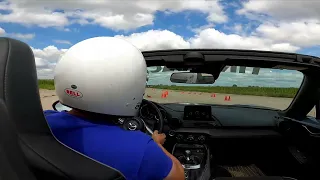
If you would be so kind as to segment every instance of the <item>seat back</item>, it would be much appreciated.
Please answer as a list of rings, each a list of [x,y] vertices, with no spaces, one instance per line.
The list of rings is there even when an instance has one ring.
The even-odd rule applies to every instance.
[[[9,120],[8,113],[4,103],[0,98],[0,179],[20,180],[35,180],[35,178],[26,164],[24,156],[18,144],[18,137],[12,124]]]
[[[89,180],[125,179],[119,171],[100,163],[75,151],[59,142],[52,134],[50,129],[44,116],[39,94],[37,74],[34,56],[30,47],[26,44],[20,41],[9,38],[0,38],[0,99],[3,99],[8,111],[9,116],[16,128],[19,139],[19,143],[31,169],[34,173],[37,179],[64,179]]]

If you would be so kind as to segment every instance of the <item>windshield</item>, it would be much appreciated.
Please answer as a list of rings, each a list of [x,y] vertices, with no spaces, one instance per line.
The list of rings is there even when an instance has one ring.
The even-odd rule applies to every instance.
[[[234,67],[226,67],[217,80],[212,84],[196,84],[174,83],[170,81],[170,77],[173,72],[180,72],[178,71],[170,71],[164,67],[148,67],[148,77],[146,94],[145,95],[147,99],[157,102],[164,103],[184,103],[230,105],[247,105],[260,106],[283,110],[289,106],[297,92],[303,80],[303,75],[301,72],[294,70],[287,70],[245,67],[247,68],[232,66]]]

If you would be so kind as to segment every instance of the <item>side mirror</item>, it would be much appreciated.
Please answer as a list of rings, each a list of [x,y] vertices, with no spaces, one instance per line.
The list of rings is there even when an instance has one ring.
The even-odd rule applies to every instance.
[[[56,111],[62,112],[63,111],[69,111],[72,109],[62,104],[58,101],[57,101],[52,104],[52,108]]]
[[[170,79],[171,82],[177,83],[194,84],[213,84],[215,81],[214,76],[211,74],[200,73],[182,72],[178,72],[176,73],[172,73]]]

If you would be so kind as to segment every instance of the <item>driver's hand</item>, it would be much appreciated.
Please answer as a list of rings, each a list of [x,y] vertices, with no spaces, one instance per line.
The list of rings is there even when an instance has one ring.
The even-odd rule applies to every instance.
[[[157,143],[163,145],[166,140],[166,135],[163,133],[159,134],[157,130],[155,130],[152,136],[153,140]]]

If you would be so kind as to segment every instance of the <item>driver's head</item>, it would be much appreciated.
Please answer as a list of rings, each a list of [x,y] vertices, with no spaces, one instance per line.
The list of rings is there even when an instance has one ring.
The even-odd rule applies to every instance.
[[[57,64],[55,70],[54,79],[56,92],[60,102],[72,108],[89,112],[108,115],[123,116],[136,116],[145,91],[147,72],[146,62],[140,50],[128,42],[122,39],[111,37],[97,37],[82,41],[74,45],[65,53]]]

